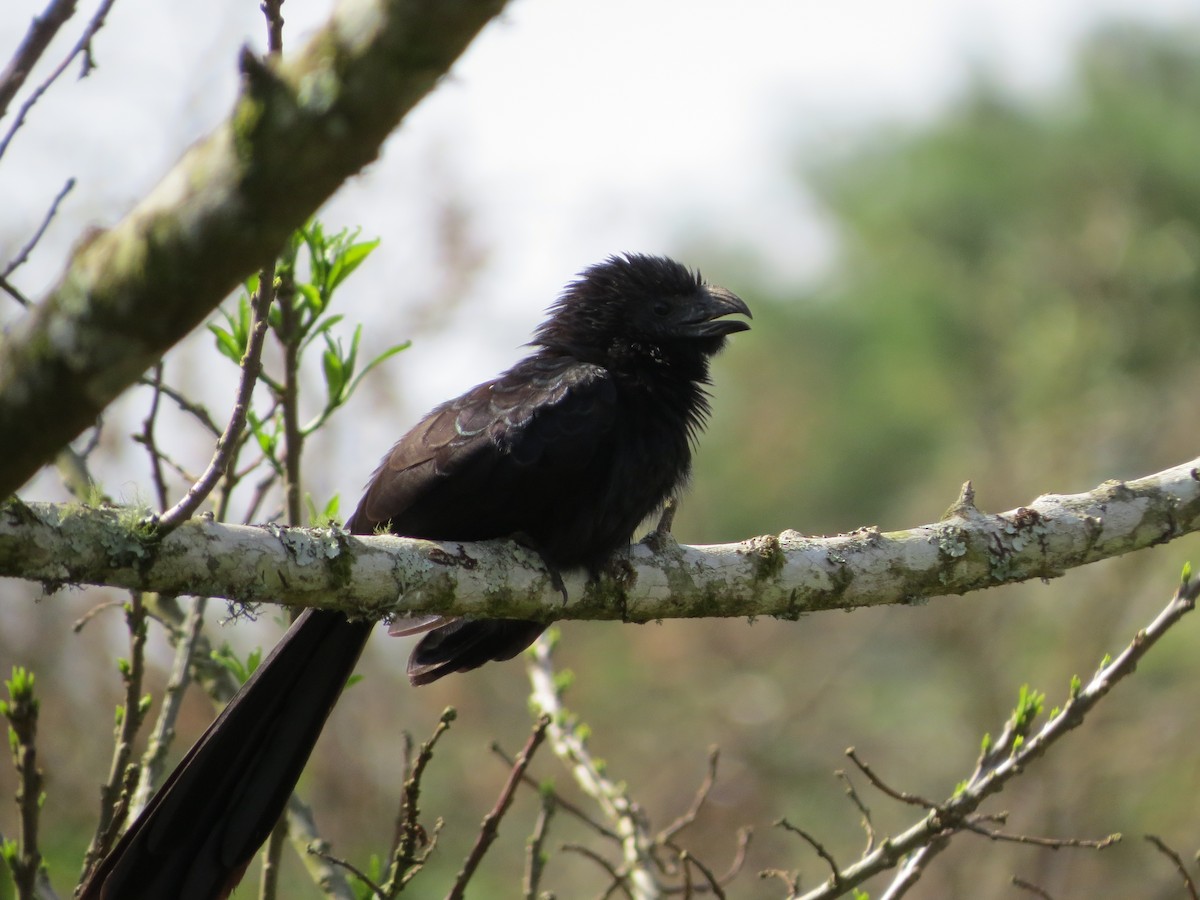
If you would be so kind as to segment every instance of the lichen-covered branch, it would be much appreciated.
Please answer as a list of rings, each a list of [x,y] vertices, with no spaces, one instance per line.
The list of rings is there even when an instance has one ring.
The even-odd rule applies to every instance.
[[[814,610],[905,603],[1035,578],[1051,578],[1079,566],[1165,542],[1200,529],[1200,463],[1199,459],[1131,482],[1107,482],[1084,494],[1041,496],[1028,505],[1000,514],[984,514],[970,504],[968,490],[942,521],[885,534],[872,527],[833,537],[810,538],[791,532],[713,546],[680,546],[661,534],[612,561],[600,581],[590,582],[579,572],[563,573],[568,603],[537,555],[507,540],[469,544],[408,539],[385,535],[359,538],[339,530],[236,526],[194,519],[159,541],[134,510],[8,501],[0,505],[0,574],[57,585],[89,583],[172,594],[198,594],[240,601],[337,608],[358,615],[426,613],[540,619],[618,619],[641,622],[664,618],[771,615],[790,619]]]
[[[0,465],[0,497],[8,495],[94,421],[99,412],[197,324],[249,273],[274,257],[288,235],[320,206],[344,180],[376,158],[383,140],[449,68],[477,33],[504,6],[504,0],[342,0],[329,22],[295,56],[269,67],[247,52],[242,56],[243,88],[229,116],[213,133],[193,146],[163,181],[118,224],[81,241],[54,289],[0,340],[0,431],[7,447]]]

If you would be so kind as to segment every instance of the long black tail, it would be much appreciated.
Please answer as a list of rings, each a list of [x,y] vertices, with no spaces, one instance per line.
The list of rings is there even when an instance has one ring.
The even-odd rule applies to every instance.
[[[311,609],[301,615],[263,663],[192,748],[116,846],[88,878],[79,900],[205,900],[228,896],[282,812],[330,712],[351,673],[371,632],[371,622],[350,622],[339,612]]]

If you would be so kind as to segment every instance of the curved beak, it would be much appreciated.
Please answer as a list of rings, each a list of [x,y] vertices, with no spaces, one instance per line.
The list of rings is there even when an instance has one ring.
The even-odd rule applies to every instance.
[[[751,325],[741,319],[726,319],[725,316],[740,314],[752,319],[752,314],[744,301],[727,289],[718,286],[708,285],[704,287],[704,294],[690,307],[688,321],[681,324],[689,335],[699,337],[716,337],[749,330]]]

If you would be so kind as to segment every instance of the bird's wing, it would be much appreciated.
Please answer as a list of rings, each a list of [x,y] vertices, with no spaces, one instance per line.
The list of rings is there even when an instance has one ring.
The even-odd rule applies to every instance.
[[[617,411],[617,392],[605,368],[566,360],[533,357],[497,378],[432,411],[393,447],[372,479],[349,526],[356,533],[369,533],[383,526],[395,534],[433,539],[480,540],[527,533],[544,507],[547,493],[556,491],[586,469],[611,432]]]

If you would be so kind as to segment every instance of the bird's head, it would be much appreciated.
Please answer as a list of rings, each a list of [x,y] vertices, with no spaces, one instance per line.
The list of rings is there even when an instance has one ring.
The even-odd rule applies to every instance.
[[[627,359],[632,355],[661,362],[692,360],[699,364],[723,348],[727,335],[750,329],[744,319],[727,317],[736,314],[752,317],[747,305],[729,290],[704,283],[699,274],[668,258],[628,253],[590,267],[567,286],[536,333],[534,343],[600,365],[612,364],[614,356]]]

